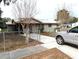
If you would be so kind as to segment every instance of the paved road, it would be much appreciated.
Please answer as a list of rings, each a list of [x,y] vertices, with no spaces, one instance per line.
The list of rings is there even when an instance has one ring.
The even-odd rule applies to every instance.
[[[42,51],[44,51],[48,49],[55,48],[56,47],[57,48],[71,57],[75,59],[75,58],[78,59],[76,57],[78,53],[77,48],[72,47],[67,45],[58,45],[56,42],[55,38],[42,35],[39,36],[39,34],[33,34],[35,33],[31,34],[31,38],[32,38],[44,43],[45,44],[37,45],[35,46],[22,49],[18,49],[14,51],[4,53],[0,53],[0,58],[3,59],[16,59],[21,57],[26,56],[33,54],[38,53]],[[37,38],[38,38],[38,39],[37,40]],[[40,39],[39,40],[39,38],[40,38]]]

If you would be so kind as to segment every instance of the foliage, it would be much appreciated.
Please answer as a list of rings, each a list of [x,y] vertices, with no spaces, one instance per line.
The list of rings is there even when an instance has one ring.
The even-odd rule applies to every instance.
[[[5,29],[1,29],[1,32],[7,32],[9,30]]]
[[[0,19],[1,17],[2,11],[0,7]]]
[[[3,21],[7,22],[11,20],[11,18],[3,18]]]
[[[5,5],[10,5],[11,2],[14,3],[18,0],[3,0],[4,6]],[[0,4],[2,1],[2,0],[0,0]]]
[[[13,18],[12,21],[13,24],[15,22]]]
[[[0,4],[2,1],[3,0],[0,0]]]
[[[0,28],[2,28],[2,29],[7,27],[5,22],[0,22]]]
[[[53,19],[56,21],[58,21],[58,19]]]
[[[7,22],[12,19],[8,18],[0,18],[0,28],[2,28],[2,29],[7,27],[6,22]]]
[[[72,18],[71,18],[69,22],[72,23],[78,22],[78,18],[74,17]]]
[[[7,22],[11,20],[11,18],[1,18],[0,22]]]

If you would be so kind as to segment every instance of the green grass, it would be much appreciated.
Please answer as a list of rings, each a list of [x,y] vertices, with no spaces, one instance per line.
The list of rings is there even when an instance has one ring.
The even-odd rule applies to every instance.
[[[1,32],[7,32],[7,29],[1,29],[0,33]]]

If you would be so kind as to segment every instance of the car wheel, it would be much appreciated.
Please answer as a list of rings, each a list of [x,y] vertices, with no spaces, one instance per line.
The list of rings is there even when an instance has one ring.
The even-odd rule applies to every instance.
[[[59,45],[63,45],[64,44],[64,40],[61,36],[57,36],[59,37],[56,37],[56,40]]]

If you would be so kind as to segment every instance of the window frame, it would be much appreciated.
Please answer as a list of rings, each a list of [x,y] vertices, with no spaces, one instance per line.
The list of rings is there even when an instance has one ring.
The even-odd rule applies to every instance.
[[[75,27],[69,30],[69,33],[78,33],[78,32],[78,26]],[[76,28],[77,30],[75,30]]]

